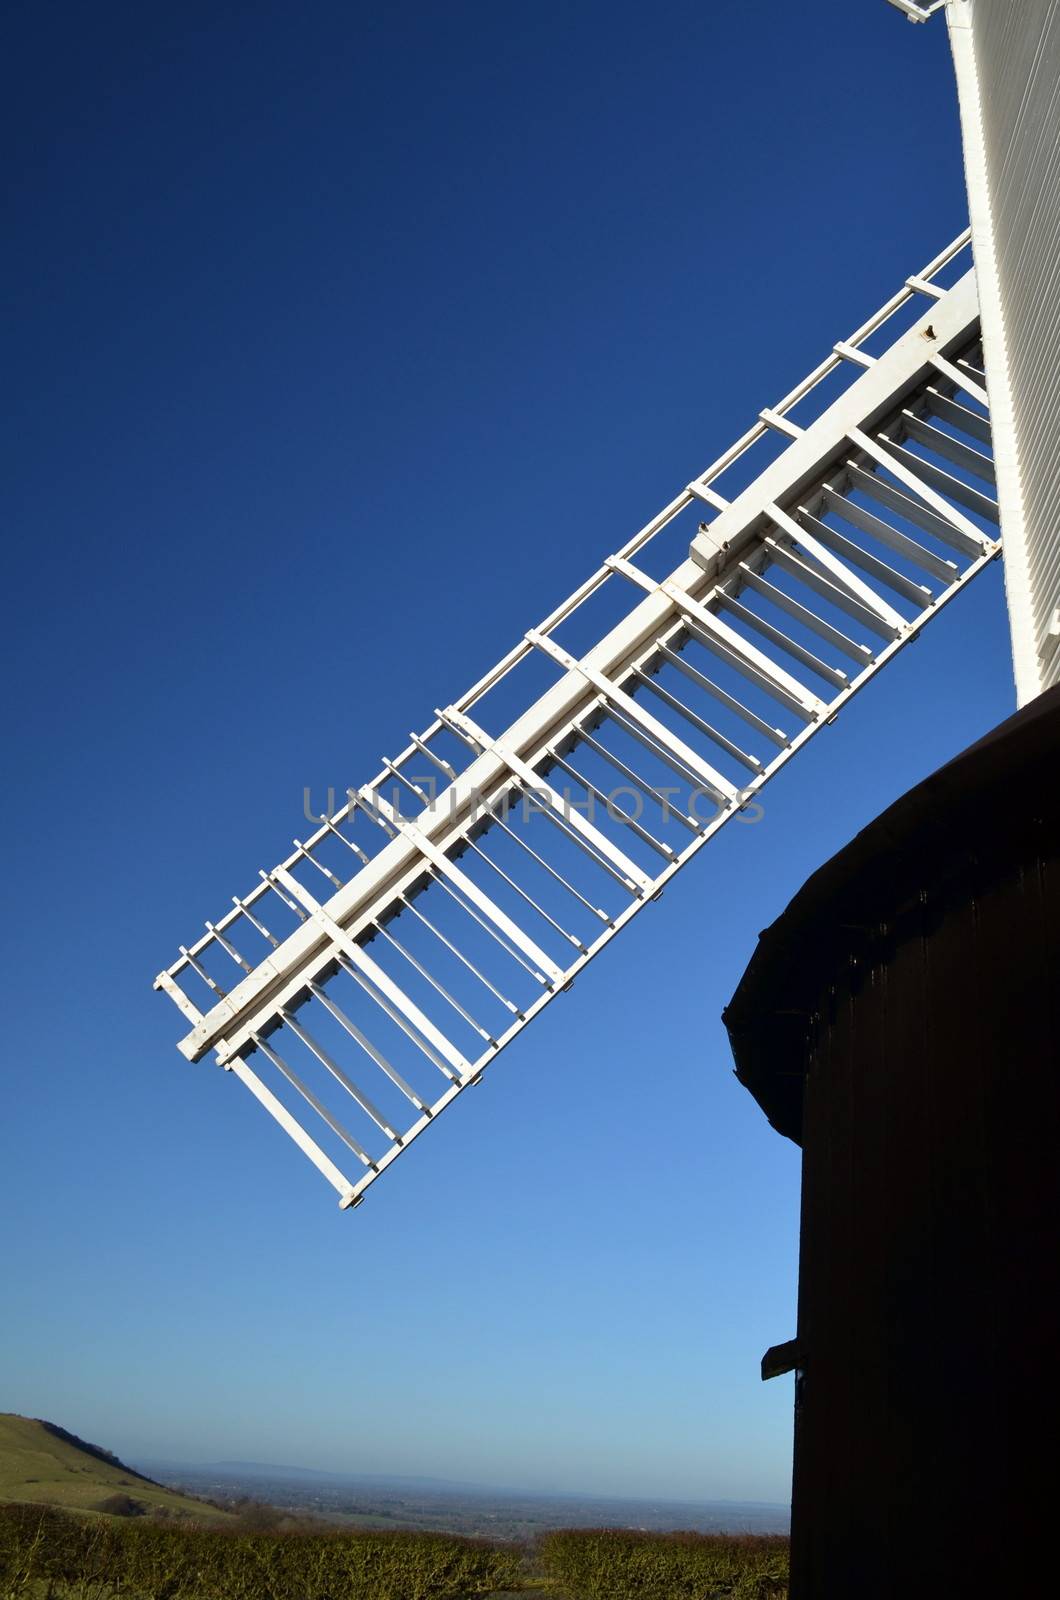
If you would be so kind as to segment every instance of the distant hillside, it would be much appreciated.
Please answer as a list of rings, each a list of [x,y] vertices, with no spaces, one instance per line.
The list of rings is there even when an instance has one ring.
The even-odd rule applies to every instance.
[[[125,1465],[110,1452],[82,1440],[53,1423],[0,1412],[0,1500],[44,1503],[72,1510],[129,1515],[159,1514],[202,1522],[228,1521],[228,1514],[157,1484]]]

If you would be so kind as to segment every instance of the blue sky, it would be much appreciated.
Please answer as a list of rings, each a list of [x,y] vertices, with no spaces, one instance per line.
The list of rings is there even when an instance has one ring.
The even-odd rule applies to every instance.
[[[1013,709],[1000,568],[985,576],[770,787],[761,825],[726,830],[351,1215],[231,1078],[178,1056],[179,1017],[150,987],[155,971],[300,831],[303,787],[358,783],[469,683],[965,224],[955,100],[942,23],[914,29],[881,0],[719,7],[687,3],[455,4],[19,8],[3,100],[11,162],[7,261],[6,840],[7,1083],[0,1151],[5,1225],[0,1407],[47,1417],[131,1456],[258,1460],[604,1493],[785,1500],[790,1474],[791,1382],[759,1383],[760,1353],[794,1331],[799,1160],[735,1082],[720,1016],[763,928],[816,866],[897,795]]]

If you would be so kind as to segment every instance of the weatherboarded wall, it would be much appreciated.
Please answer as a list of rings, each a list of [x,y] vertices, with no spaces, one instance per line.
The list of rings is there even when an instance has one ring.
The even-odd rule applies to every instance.
[[[958,80],[974,251],[980,289],[988,386],[991,402],[1017,687],[1021,704],[1060,679],[1060,5],[1057,0],[952,0],[947,12]]]
[[[783,1354],[797,1369],[791,1600],[917,1600],[920,1596],[1028,1598],[1048,1588],[1042,1557],[1055,1529],[1060,1390],[1055,1380],[1060,1322],[1055,1284],[1060,1182],[1060,790],[1053,779],[1060,736],[1059,687],[1047,692],[894,804],[810,879],[760,942],[725,1016],[739,1076],[777,1128],[803,1147],[803,1189],[797,1334]]]

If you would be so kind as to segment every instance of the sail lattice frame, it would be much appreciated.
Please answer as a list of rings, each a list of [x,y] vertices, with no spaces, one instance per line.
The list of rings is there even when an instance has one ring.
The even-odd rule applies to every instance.
[[[463,696],[445,708],[380,772],[335,809],[155,979],[191,1025],[179,1048],[192,1061],[211,1051],[270,1112],[351,1207],[390,1165],[722,826],[752,809],[765,783],[1001,551],[977,301],[966,232],[931,262],[671,502]],[[676,536],[683,559],[665,556]]]

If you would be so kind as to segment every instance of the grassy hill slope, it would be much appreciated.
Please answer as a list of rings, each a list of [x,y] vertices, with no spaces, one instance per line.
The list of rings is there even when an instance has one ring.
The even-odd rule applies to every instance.
[[[0,1412],[0,1500],[43,1503],[77,1511],[107,1511],[114,1508],[105,1504],[114,1497],[125,1497],[136,1504],[125,1512],[135,1514],[138,1506],[145,1513],[165,1512],[170,1517],[215,1524],[232,1520],[228,1514],[156,1484],[126,1466],[110,1453],[79,1439],[50,1423]]]

